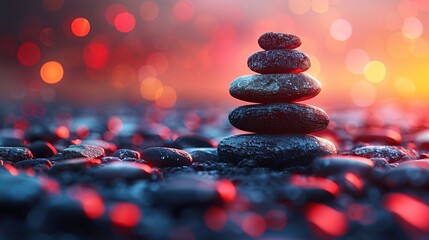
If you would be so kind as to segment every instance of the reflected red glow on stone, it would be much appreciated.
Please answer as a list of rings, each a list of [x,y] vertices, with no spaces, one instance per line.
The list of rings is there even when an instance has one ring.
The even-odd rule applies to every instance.
[[[17,55],[18,59],[20,63],[26,66],[32,66],[36,64],[40,60],[41,54],[39,47],[35,44],[31,42],[26,42],[21,45],[18,50]]]
[[[205,224],[206,224],[208,228],[214,231],[219,231],[223,229],[227,221],[227,215],[223,209],[218,207],[213,207],[209,209],[205,212],[204,218]]]
[[[361,179],[356,174],[349,172],[345,174],[345,178],[351,183],[360,191],[363,189],[363,184]]]
[[[95,219],[99,218],[104,214],[105,208],[104,202],[100,196],[96,191],[89,189],[79,189],[74,193],[72,193],[72,198],[79,202],[88,218]]]
[[[55,133],[59,138],[66,139],[70,137],[70,133],[68,128],[65,126],[58,126],[55,131]]]
[[[86,65],[91,68],[95,69],[99,69],[103,68],[106,64],[108,60],[109,54],[108,48],[103,44],[98,42],[92,42],[84,49],[83,54],[83,59]]]
[[[327,235],[330,237],[338,237],[343,235],[347,232],[348,228],[347,219],[345,214],[326,205],[317,203],[314,203],[309,206],[306,213],[307,220],[312,223],[315,228],[315,234]]]
[[[46,192],[55,194],[60,192],[60,187],[57,181],[56,180],[45,177],[39,177],[39,182],[41,186]]]
[[[120,14],[120,13],[127,12],[127,10],[125,6],[121,4],[112,4],[107,7],[105,11],[105,18],[108,23],[113,26],[114,26],[114,23],[116,16]]]
[[[176,19],[180,22],[186,22],[190,20],[193,16],[195,11],[194,6],[194,5],[191,1],[187,0],[181,0],[177,1],[173,8],[173,12]]]
[[[410,226],[414,228],[425,232],[429,232],[429,208],[428,204],[417,198],[406,194],[400,193],[392,193],[387,196],[384,200],[384,204],[387,210],[395,214],[398,218],[402,220],[404,227]]]
[[[4,163],[3,165],[6,170],[13,176],[17,176],[19,173],[18,169],[16,168],[12,165],[8,163]]]
[[[124,203],[118,203],[113,206],[110,211],[110,218],[112,222],[116,225],[120,227],[129,228],[133,227],[138,224],[139,220],[140,222],[141,214],[140,209],[135,204],[123,202]]]
[[[244,232],[248,235],[252,237],[258,237],[264,234],[264,233],[266,229],[266,224],[264,218],[258,214],[254,213],[249,213],[243,220],[241,226]]]
[[[88,137],[88,136],[90,133],[90,129],[86,126],[78,126],[76,130],[76,134],[78,137],[83,139],[84,138]]]
[[[90,25],[89,21],[85,18],[80,17],[73,20],[71,24],[71,29],[73,34],[78,37],[83,37],[87,35],[89,33],[90,29]]]
[[[153,172],[152,166],[151,168],[149,165],[141,163],[135,163],[134,165],[139,168],[150,174],[151,173]]]
[[[280,210],[279,210],[276,209],[268,211],[265,215],[265,221],[268,229],[272,230],[277,231],[284,229],[286,225],[287,221],[287,217],[286,213]]]
[[[116,29],[120,32],[125,33],[132,31],[134,29],[135,25],[136,22],[134,17],[131,13],[127,12],[122,12],[115,17],[114,21],[114,25]]]
[[[292,184],[298,187],[318,188],[323,189],[329,192],[333,195],[337,195],[339,192],[339,188],[337,184],[331,180],[325,178],[319,177],[315,177],[309,176],[309,177],[298,175],[293,175],[290,179],[291,184]]]
[[[148,56],[146,64],[152,66],[155,71],[158,75],[163,73],[167,70],[168,66],[168,61],[164,54],[160,53],[152,53],[152,54]]]
[[[348,218],[355,221],[358,221],[363,224],[373,224],[376,218],[377,211],[370,206],[359,204],[350,204],[347,208],[346,213]]]
[[[236,189],[232,182],[229,181],[229,180],[223,179],[225,180],[220,180],[217,186],[217,190],[222,199],[226,202],[233,202],[236,197]]]
[[[109,118],[108,123],[108,128],[112,133],[116,134],[120,132],[122,130],[123,124],[122,120],[119,117],[113,116]]]

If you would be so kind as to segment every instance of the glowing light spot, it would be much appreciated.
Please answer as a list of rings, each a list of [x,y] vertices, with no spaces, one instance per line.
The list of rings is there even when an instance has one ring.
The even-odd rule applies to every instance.
[[[249,213],[243,220],[241,226],[244,232],[250,236],[255,238],[260,236],[263,235],[266,229],[266,224],[264,218],[258,214],[254,213]]]
[[[429,232],[429,206],[424,202],[418,198],[401,193],[390,193],[384,200],[384,204],[387,209],[394,214],[405,223],[407,223],[411,226],[425,232]],[[408,227],[404,223],[404,227]]]
[[[91,189],[78,189],[77,191],[73,193],[71,197],[80,203],[86,215],[91,219],[95,219],[99,218],[104,214],[105,208],[104,202],[100,196],[97,192]]]
[[[160,80],[156,78],[152,77],[144,79],[141,83],[140,88],[140,90],[141,96],[147,100],[156,100],[157,98],[157,94],[158,90],[163,88],[163,86]]]
[[[375,60],[373,61],[371,61],[365,65],[364,71],[364,75],[366,79],[370,82],[374,83],[378,83],[384,80],[386,76],[386,70],[385,66],[381,61]]]
[[[113,206],[110,211],[110,218],[112,222],[116,225],[120,227],[129,228],[136,226],[140,220],[141,216],[141,213],[139,207],[131,203],[127,203],[123,202],[124,203],[118,203]]]
[[[351,72],[357,74],[363,74],[365,65],[370,61],[370,58],[367,52],[361,49],[352,49],[347,53],[345,61],[347,69]]]
[[[149,165],[141,163],[134,163],[134,167],[135,166],[146,172],[150,174],[151,173],[153,172],[152,166],[151,168]]]
[[[320,61],[319,60],[316,56],[307,54],[310,60],[311,64],[311,68],[309,69],[308,69],[307,73],[315,77],[318,77],[320,73],[321,69]]]
[[[227,215],[223,209],[218,207],[211,207],[211,208],[207,210],[204,216],[204,221],[208,228],[214,231],[219,231],[223,229],[227,221]]]
[[[40,75],[42,79],[45,83],[52,84],[58,83],[62,79],[64,72],[62,65],[58,62],[54,61],[50,61],[43,64],[40,70]]]
[[[120,32],[125,33],[132,31],[134,29],[135,25],[136,22],[134,17],[131,13],[127,12],[122,12],[115,17],[114,24],[115,28]]]
[[[348,21],[344,19],[338,19],[334,21],[333,21],[330,26],[330,35],[336,40],[341,41],[345,41],[349,39],[351,37],[352,33],[352,26],[349,21]]]
[[[110,131],[115,134],[117,134],[122,131],[123,126],[123,122],[122,121],[119,117],[115,116],[111,116],[113,117],[110,117],[107,124],[109,131]]]
[[[388,51],[391,56],[395,58],[400,60],[406,58],[411,54],[414,45],[412,41],[412,40],[406,38],[402,33],[398,32],[392,34],[388,37],[386,46]]]
[[[82,56],[84,61],[87,66],[94,69],[98,69],[103,68],[106,64],[108,60],[109,54],[109,52],[107,48],[104,44],[96,42],[91,42],[84,50]]]
[[[60,187],[57,181],[56,180],[45,177],[40,177],[39,180],[39,182],[44,191],[49,192],[47,193],[55,194],[60,192]]]
[[[414,39],[418,38],[422,35],[423,31],[423,26],[420,20],[414,17],[412,17],[404,20],[402,24],[402,32],[407,38]]]
[[[349,181],[349,182],[353,184],[354,187],[360,191],[363,189],[363,183],[361,179],[355,174],[350,172],[349,172],[345,174],[345,179]]]
[[[231,202],[235,200],[236,194],[236,189],[233,183],[228,180],[224,179],[225,180],[220,180],[217,186],[217,190],[222,199],[226,202]]]
[[[270,229],[275,231],[279,231],[285,228],[287,221],[287,216],[284,211],[278,210],[271,210],[265,214],[265,221],[268,229]]]
[[[311,6],[311,0],[289,0],[288,2],[288,6],[291,12],[299,15],[307,13],[310,10]]]
[[[374,103],[376,96],[376,91],[374,87],[371,83],[369,83],[366,81],[361,81],[354,83],[351,89],[350,95],[353,103],[357,106],[361,107],[365,107],[369,106]]]
[[[81,18],[81,17],[73,20],[71,24],[71,29],[73,34],[78,37],[83,37],[87,35],[89,33],[90,29],[90,25],[89,21],[85,18]]]
[[[173,8],[173,12],[176,19],[180,22],[186,22],[190,20],[193,16],[195,11],[193,2],[192,1],[186,0],[181,0],[177,1]]]
[[[127,10],[125,6],[121,4],[112,4],[107,7],[105,11],[105,18],[108,23],[113,26],[114,26],[115,18],[121,13],[127,12]]]
[[[124,87],[130,84],[135,82],[137,78],[137,74],[133,68],[131,66],[123,64],[119,64],[113,68],[111,76],[112,76],[112,80],[113,84],[119,87]]]
[[[317,13],[326,13],[328,11],[329,7],[329,0],[312,0],[311,5],[312,10]]]
[[[164,87],[159,88],[155,94],[155,104],[160,108],[169,108],[173,107],[176,103],[177,97],[176,92],[173,88],[166,86],[162,86]]]
[[[307,177],[300,175],[293,175],[290,179],[291,184],[298,187],[305,188],[317,188],[322,189],[332,194],[333,195],[337,195],[339,192],[339,188],[337,184],[331,180],[324,178],[311,176]]]
[[[3,166],[9,173],[10,174],[13,176],[15,176],[19,175],[19,172],[17,168],[16,168],[12,165],[8,163],[4,163]]]
[[[345,214],[330,207],[323,204],[315,203],[310,205],[307,211],[306,216],[308,221],[313,224],[316,229],[329,236],[334,237],[338,237],[343,235],[347,232],[348,228],[347,221]]]
[[[38,46],[35,44],[31,42],[27,42],[25,43],[24,43],[18,48],[17,57],[21,64],[25,65],[26,66],[32,66],[36,64],[40,59],[41,55],[41,53]]]
[[[70,133],[68,128],[65,126],[58,126],[55,131],[55,133],[59,138],[66,139],[70,137]]]
[[[142,2],[139,9],[139,13],[142,19],[148,21],[152,21],[157,18],[157,17],[159,13],[159,9],[158,5],[155,1],[151,0],[146,0]]]
[[[415,83],[410,79],[406,77],[402,76],[399,76],[395,79],[394,84],[395,89],[400,95],[405,96],[409,96],[415,93],[416,89]]]
[[[63,7],[64,3],[64,0],[43,0],[43,5],[46,10],[54,12],[59,10]]]

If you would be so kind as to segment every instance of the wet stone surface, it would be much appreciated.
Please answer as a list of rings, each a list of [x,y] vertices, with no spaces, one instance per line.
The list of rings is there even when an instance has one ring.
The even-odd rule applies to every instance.
[[[307,55],[301,52],[294,50],[268,50],[266,51],[262,51],[255,53],[248,58],[247,64],[250,69],[255,72],[263,74],[289,73],[298,73],[303,72],[309,69],[311,65],[310,61]]]
[[[188,166],[192,164],[192,158],[190,154],[182,150],[178,149],[162,147],[153,147],[144,150],[141,155],[142,159],[148,162],[151,166],[163,168],[164,167],[175,167]]]
[[[267,32],[260,36],[258,40],[258,43],[260,47],[266,50],[283,49],[293,49],[299,47],[302,43],[301,39],[297,36],[291,34],[287,34],[274,32]]]

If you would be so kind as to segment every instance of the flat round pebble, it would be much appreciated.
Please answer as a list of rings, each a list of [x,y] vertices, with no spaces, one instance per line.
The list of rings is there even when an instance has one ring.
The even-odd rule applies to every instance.
[[[332,199],[336,197],[340,193],[340,189],[336,183],[329,179],[321,177],[317,177],[298,175],[292,175],[288,180],[288,184],[284,187],[284,191],[282,193],[282,198],[293,202],[294,204],[301,205],[311,201],[322,201]]]
[[[369,158],[385,158],[389,163],[406,161],[409,160],[417,159],[418,155],[416,151],[410,148],[403,147],[399,146],[363,146],[365,147],[360,147],[352,150],[351,153],[352,155],[364,157]]]
[[[274,74],[252,75],[241,76],[235,79],[231,84],[229,90],[232,97],[245,101],[260,103],[287,102],[293,102],[306,100],[314,97],[320,93],[321,89],[321,83],[316,78],[304,73],[299,74]]]
[[[163,168],[164,167],[175,167],[188,166],[192,164],[192,158],[190,154],[182,150],[178,149],[163,147],[152,147],[145,149],[142,153],[141,158],[149,163],[151,166]]]
[[[112,156],[117,157],[121,159],[128,158],[134,158],[139,159],[140,157],[140,153],[134,150],[128,149],[117,149],[112,155]]]
[[[326,156],[318,158],[313,161],[312,166],[313,171],[316,175],[327,176],[340,173],[347,172],[351,172],[360,175],[366,175],[370,173],[374,167],[374,163],[369,159],[363,157],[351,156],[333,155],[331,156]]]
[[[238,163],[241,161],[255,161],[259,166],[279,169],[290,167],[308,166],[315,158],[326,155],[336,154],[336,149],[334,144],[327,140],[309,135],[268,135],[246,134],[227,137],[220,141],[218,148],[219,161]]]
[[[151,179],[151,174],[154,170],[146,164],[137,163],[119,162],[115,162],[117,163],[112,163],[100,168],[93,169],[91,172],[95,178],[103,181],[109,183],[114,183],[120,181],[125,181],[129,182],[139,180]]]
[[[301,52],[294,50],[268,50],[266,51],[262,51],[255,53],[248,58],[247,64],[250,69],[255,72],[263,74],[288,73],[298,73],[303,72],[309,69],[311,65],[310,61],[307,55]]]
[[[0,159],[4,160],[5,161],[9,161],[14,163],[17,162],[24,160],[31,159],[33,158],[33,155],[29,149],[24,147],[0,147]]]
[[[258,43],[260,47],[266,50],[283,49],[293,49],[299,47],[302,43],[301,39],[297,36],[291,34],[287,34],[275,32],[267,32],[260,36],[258,40]]]
[[[85,158],[98,158],[104,155],[105,153],[103,148],[98,146],[82,144],[80,145],[71,145],[67,148],[62,151],[61,159]]]
[[[258,104],[241,106],[233,110],[229,115],[229,120],[232,125],[237,128],[246,131],[260,133],[280,134],[287,133],[312,133],[326,128],[329,122],[329,118],[325,111],[317,107],[303,104],[281,103],[275,103],[271,104]]]

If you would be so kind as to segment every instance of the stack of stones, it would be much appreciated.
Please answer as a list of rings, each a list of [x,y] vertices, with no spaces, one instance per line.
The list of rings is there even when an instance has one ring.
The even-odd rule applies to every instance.
[[[315,158],[325,155],[336,153],[336,147],[329,141],[309,134],[326,128],[329,122],[329,118],[325,111],[317,107],[296,102],[315,97],[321,90],[321,83],[313,77],[304,73],[311,65],[308,56],[294,49],[301,45],[301,38],[288,34],[268,32],[262,35],[258,41],[260,47],[265,50],[251,55],[248,60],[248,66],[251,70],[260,74],[237,77],[230,85],[230,94],[237,99],[257,103],[238,107],[229,114],[229,121],[235,127],[242,130],[255,133],[227,137],[220,141],[218,148],[219,157],[222,161],[237,163],[246,166],[254,166],[274,168],[307,167]]]

